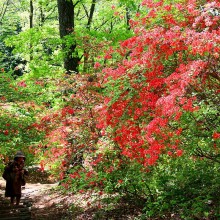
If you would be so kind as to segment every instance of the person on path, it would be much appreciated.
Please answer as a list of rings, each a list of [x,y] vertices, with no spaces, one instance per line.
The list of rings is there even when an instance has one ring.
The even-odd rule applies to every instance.
[[[24,154],[20,151],[18,151],[14,157],[14,161],[10,162],[9,163],[5,168],[2,177],[6,180],[5,197],[10,197],[11,199],[10,201],[12,206],[13,205],[16,197],[16,205],[19,205],[21,197],[21,187],[25,185],[25,177],[28,176],[28,173],[26,169],[24,169],[25,158]]]

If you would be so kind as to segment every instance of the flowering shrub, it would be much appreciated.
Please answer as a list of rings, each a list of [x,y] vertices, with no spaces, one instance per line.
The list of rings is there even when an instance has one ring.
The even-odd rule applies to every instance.
[[[138,14],[136,19],[129,21],[134,32],[134,36],[120,43],[117,49],[110,48],[104,57],[106,60],[110,59],[110,66],[107,61],[104,67],[100,66],[101,61],[95,63],[95,69],[103,69],[100,74],[104,96],[102,104],[93,109],[100,114],[94,118],[96,141],[89,145],[83,155],[86,160],[81,166],[74,166],[68,170],[63,186],[75,192],[78,191],[82,193],[86,190],[91,189],[106,193],[132,197],[136,201],[142,201],[145,205],[146,217],[158,216],[168,212],[179,212],[184,217],[195,215],[200,217],[204,214],[202,210],[206,210],[206,215],[214,212],[206,203],[207,198],[213,198],[214,206],[218,206],[219,202],[214,199],[215,195],[213,189],[217,187],[214,181],[209,181],[210,175],[216,176],[216,168],[209,174],[212,167],[204,158],[219,163],[219,120],[218,116],[219,90],[219,25],[219,16],[212,14],[213,8],[219,11],[219,2],[214,2],[201,5],[195,1],[187,1],[170,5],[168,1],[149,1],[143,1],[143,7],[148,6],[148,15]],[[189,191],[193,199],[199,201],[194,204],[183,195]],[[188,187],[205,184],[206,189],[201,191]],[[188,213],[193,205],[197,210],[192,214]],[[181,198],[185,201],[179,205]],[[199,168],[201,173],[196,173]],[[183,214],[181,210],[185,210]]]
[[[218,1],[198,1],[194,0],[178,1],[159,1],[145,0],[141,3],[144,10],[137,11],[135,18],[129,20],[133,36],[121,42],[117,47],[111,46],[104,56],[95,58],[91,55],[89,59],[94,66],[94,75],[64,75],[60,77],[47,79],[39,79],[32,85],[39,97],[38,101],[44,104],[35,112],[39,121],[30,120],[22,131],[25,135],[25,128],[33,132],[28,138],[39,132],[45,134],[41,142],[37,142],[30,146],[29,150],[41,158],[40,164],[42,171],[47,164],[56,171],[56,175],[60,177],[62,186],[66,189],[75,192],[96,191],[100,197],[107,193],[116,196],[128,196],[144,204],[147,218],[156,215],[170,214],[168,218],[173,216],[178,208],[182,218],[192,216],[186,211],[195,208],[193,215],[198,219],[217,210],[219,202],[215,197],[218,187],[214,180],[218,182],[220,134],[219,119],[219,65],[220,37],[219,18],[220,5]],[[32,83],[26,79],[12,84],[9,78],[3,77],[8,88],[16,94],[23,98]],[[14,128],[10,129],[11,122],[7,121],[1,131],[1,137],[8,143]],[[13,100],[10,92],[0,97],[2,102]],[[117,11],[116,6],[112,6],[116,16],[121,16]],[[213,200],[213,206],[209,207],[207,200]],[[101,52],[106,48],[103,42]],[[192,204],[193,199],[199,202]],[[93,205],[88,201],[88,206]],[[94,48],[98,50],[98,44]]]
[[[220,48],[219,27],[220,17],[212,13],[212,9],[220,10],[220,4],[216,1],[206,3],[200,7],[199,2],[193,1],[187,1],[183,4],[172,4],[168,2],[161,1],[157,2],[148,0],[141,4],[148,7],[149,13],[136,20],[131,20],[131,25],[136,35],[122,42],[119,49],[111,52],[112,57],[122,56],[120,60],[114,63],[114,67],[107,67],[103,69],[108,95],[102,108],[99,127],[103,129],[110,126],[113,130],[113,135],[114,141],[121,147],[122,154],[137,161],[145,166],[154,165],[158,160],[161,154],[171,152],[177,156],[182,156],[184,147],[180,142],[181,128],[180,119],[185,112],[194,112],[199,110],[200,106],[198,100],[202,93],[202,89],[207,89],[211,83],[214,94],[218,94],[219,72],[218,74],[219,62],[219,55]],[[181,15],[178,17],[174,16],[177,12]]]

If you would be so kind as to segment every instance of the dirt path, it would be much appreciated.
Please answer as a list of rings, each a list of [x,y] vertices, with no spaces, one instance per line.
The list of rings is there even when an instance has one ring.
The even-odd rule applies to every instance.
[[[50,217],[51,212],[53,215],[56,214],[52,208],[57,206],[55,204],[59,202],[55,195],[56,194],[55,192],[52,196],[51,191],[52,189],[58,185],[56,183],[52,184],[32,183],[27,183],[25,187],[22,188],[22,191],[21,206],[27,201],[31,203],[31,219],[53,219],[51,215]],[[0,179],[0,196],[2,201],[3,199],[3,204],[5,205],[5,209],[7,209],[7,205],[9,208],[9,198],[4,198],[5,181],[1,178]],[[57,219],[62,219],[60,218],[54,218]]]
[[[106,211],[106,209],[99,209],[99,201],[95,202],[93,201],[97,199],[97,194],[86,193],[82,194],[78,194],[74,195],[70,193],[64,194],[57,190],[58,183],[49,183],[45,181],[44,177],[37,182],[36,179],[26,183],[25,189],[22,189],[21,207],[20,208],[22,217],[16,217],[16,212],[19,210],[13,210],[14,214],[13,217],[1,218],[1,212],[7,213],[11,212],[8,198],[4,198],[5,181],[0,177],[0,220],[64,220],[127,220],[136,219],[133,215],[133,209],[129,209],[125,206],[116,208],[118,209]],[[4,207],[1,208],[1,203],[3,200]],[[29,218],[27,216],[29,212]]]
[[[63,194],[56,189],[58,183],[27,183],[25,187],[22,191],[21,205],[18,207],[23,209],[23,203],[31,202],[31,217],[27,218],[19,218],[11,217],[6,218],[1,217],[2,213],[4,209],[4,213],[12,210],[9,210],[10,205],[9,204],[9,198],[4,198],[5,181],[0,177],[0,204],[3,200],[4,208],[0,209],[0,220],[18,219],[44,220],[87,220],[94,219],[94,208],[88,207],[87,203],[91,202],[89,196],[84,195],[83,198],[81,194],[76,195],[70,194]],[[28,211],[21,210],[23,213]]]

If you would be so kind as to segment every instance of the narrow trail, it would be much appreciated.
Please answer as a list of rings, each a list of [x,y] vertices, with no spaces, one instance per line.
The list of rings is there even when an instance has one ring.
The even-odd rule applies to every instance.
[[[0,177],[0,220],[92,220],[98,218],[94,218],[94,213],[95,209],[91,207],[89,209],[87,206],[87,202],[90,200],[86,198],[82,198],[82,195],[64,194],[56,190],[55,190],[58,183],[32,183],[32,180],[29,184],[28,181],[25,186],[22,190],[22,195],[20,205],[11,207],[10,204],[10,198],[5,198],[4,194],[5,190],[5,180]],[[109,218],[107,218],[100,218],[105,220]]]
[[[127,207],[127,203],[124,203],[125,206],[120,206],[113,210],[106,211],[103,209],[98,208],[99,202],[93,206],[91,205],[96,197],[97,199],[97,194],[86,193],[82,194],[75,194],[67,193],[65,194],[56,189],[57,183],[51,182],[51,180],[48,180],[48,175],[42,174],[38,172],[35,176],[32,172],[30,176],[33,177],[27,181],[26,185],[22,189],[22,195],[20,205],[11,207],[10,204],[10,198],[5,198],[4,194],[5,192],[5,180],[0,177],[0,220],[133,220],[138,212],[134,212],[135,210],[134,208],[130,209]]]
[[[50,175],[46,171],[44,172],[39,171],[38,167],[33,167],[28,169],[29,171],[29,176],[27,179],[26,184],[22,189],[22,195],[20,205],[11,207],[10,204],[10,198],[4,198],[6,181],[0,176],[0,220],[73,220],[72,216],[68,216],[68,209],[71,204],[74,203],[74,198],[61,193],[56,188],[58,185],[58,183],[50,178]]]
[[[55,202],[60,202],[58,198],[54,201],[56,195],[50,195],[50,190],[54,188],[57,184],[28,183],[22,189],[22,196],[21,201],[19,206],[10,206],[9,198],[4,198],[5,181],[0,177],[0,220],[14,220],[18,219],[23,220],[27,220],[34,219],[32,220],[49,219],[60,219],[56,212],[54,212],[56,207]],[[54,210],[51,211],[51,209],[54,204]],[[56,218],[52,218],[54,214]]]

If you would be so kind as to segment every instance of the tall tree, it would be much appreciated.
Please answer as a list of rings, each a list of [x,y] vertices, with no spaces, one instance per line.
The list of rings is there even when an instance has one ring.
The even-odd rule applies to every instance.
[[[30,29],[33,28],[33,15],[34,11],[33,2],[34,1],[30,0],[30,6],[29,21]],[[32,41],[30,38],[30,61],[33,59],[32,50],[32,42],[31,41]]]
[[[70,34],[74,32],[74,10],[75,6],[81,1],[77,1],[74,5],[72,0],[57,0],[58,5],[59,21],[59,27],[60,35],[61,39],[63,39]],[[65,54],[64,63],[64,67],[67,71],[69,74],[71,71],[78,72],[78,63],[80,59],[76,51],[76,44],[75,42],[70,45],[71,46],[66,46],[64,42],[63,45],[63,49],[66,53]]]

